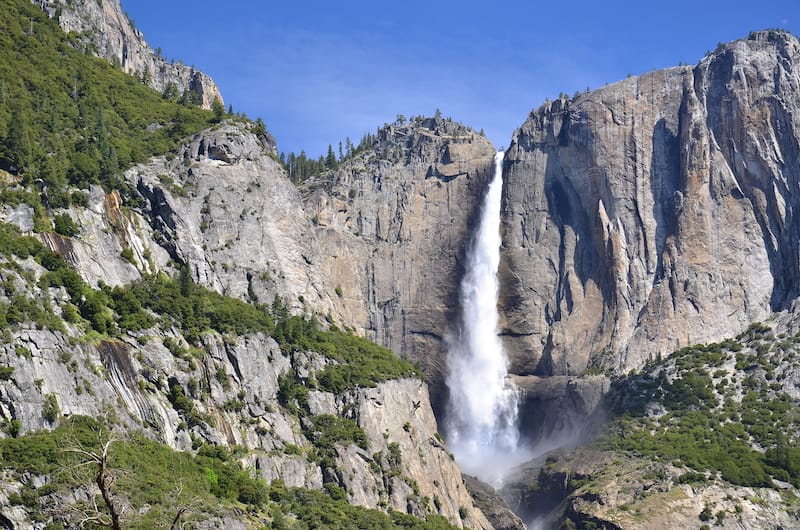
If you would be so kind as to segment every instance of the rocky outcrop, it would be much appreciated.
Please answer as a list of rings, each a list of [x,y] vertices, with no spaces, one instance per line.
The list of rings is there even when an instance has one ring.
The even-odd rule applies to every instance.
[[[31,0],[40,6],[52,17],[56,17],[64,32],[73,32],[80,35],[86,48],[96,55],[106,59],[130,74],[134,75],[159,92],[164,92],[170,84],[175,86],[177,97],[184,93],[191,94],[201,106],[208,109],[215,100],[223,101],[218,87],[208,75],[192,67],[166,60],[159,51],[154,51],[145,40],[142,33],[123,10],[119,0]]]
[[[585,528],[591,523],[596,528],[636,530],[658,528],[675,528],[698,529],[711,526],[728,529],[790,528],[798,526],[790,501],[794,495],[793,490],[739,487],[713,480],[701,483],[685,484],[679,479],[685,472],[672,466],[625,454],[587,449],[579,449],[568,452],[556,452],[521,469],[508,482],[503,492],[526,521],[545,528]]]
[[[464,476],[466,486],[469,490],[475,504],[486,516],[495,530],[526,530],[526,526],[518,516],[508,508],[505,502],[492,487],[476,478],[468,475]]]
[[[694,66],[666,69],[631,78],[570,100],[560,99],[535,110],[517,132],[506,157],[502,281],[503,328],[512,358],[512,371],[521,374],[577,374],[590,367],[606,370],[625,370],[642,365],[649,357],[668,353],[678,347],[737,334],[749,323],[785,307],[796,295],[800,269],[796,250],[800,236],[794,213],[800,205],[797,192],[800,85],[800,43],[788,33],[767,30],[721,47]]]
[[[126,340],[100,340],[94,343],[81,343],[59,332],[44,330],[19,330],[0,350],[0,366],[13,368],[11,375],[0,381],[0,423],[18,421],[18,434],[55,427],[61,418],[77,415],[109,418],[131,430],[145,429],[149,435],[178,450],[191,450],[198,439],[218,446],[246,448],[245,462],[269,482],[280,478],[288,486],[321,489],[324,480],[343,486],[351,503],[375,509],[390,508],[424,517],[428,514],[442,515],[456,525],[479,529],[492,528],[481,512],[474,508],[458,467],[438,434],[425,383],[417,379],[390,380],[371,388],[357,389],[339,395],[313,390],[309,398],[309,417],[299,416],[279,404],[279,377],[287,374],[310,379],[330,361],[310,352],[283,353],[272,338],[259,334],[232,338],[206,334],[201,349],[179,351],[184,343],[180,335],[168,335],[169,341],[146,334]],[[313,457],[314,451],[304,422],[321,413],[353,418],[368,439],[363,448],[351,442],[337,442],[333,468],[322,467]],[[190,400],[192,413],[169,402],[177,387]]]
[[[307,211],[316,223],[315,233],[320,243],[319,266],[328,272],[338,295],[343,321],[352,323],[370,338],[419,363],[435,385],[440,380],[445,367],[446,337],[458,309],[458,279],[462,274],[463,257],[480,200],[491,176],[494,148],[486,138],[456,122],[439,118],[417,119],[408,124],[389,125],[379,131],[374,148],[355,156],[336,171],[308,181],[302,187]]]
[[[270,303],[277,294],[296,312],[311,311],[334,318],[338,313],[334,303],[336,296],[322,264],[324,259],[317,247],[314,231],[299,194],[275,158],[273,145],[265,138],[252,133],[248,125],[226,123],[190,138],[175,156],[158,158],[129,170],[126,175],[145,200],[144,211],[161,244],[177,262],[188,264],[197,283],[224,294],[248,300]]]
[[[605,395],[609,390],[610,382],[607,377],[599,375],[581,377],[561,376],[540,377],[534,376],[515,376],[511,379],[519,390],[519,424],[520,430],[529,444],[540,442],[556,444],[561,446],[576,443],[587,434],[587,428],[591,426],[587,419],[598,413]]]
[[[331,393],[310,396],[311,413],[346,415],[347,410],[353,410],[358,423],[363,429],[369,441],[369,453],[352,447],[349,452],[340,455],[339,473],[352,502],[374,508],[388,504],[396,510],[407,511],[410,504],[414,513],[421,516],[431,510],[453,521],[464,520],[463,524],[471,528],[492,528],[482,512],[471,507],[472,502],[459,469],[436,429],[437,424],[431,408],[426,385],[419,380],[401,379],[384,383],[373,389],[360,389],[348,395],[335,395]],[[393,475],[392,466],[402,466],[402,473]],[[385,471],[376,474],[374,470],[375,461]],[[394,461],[396,454],[401,455],[399,463]]]

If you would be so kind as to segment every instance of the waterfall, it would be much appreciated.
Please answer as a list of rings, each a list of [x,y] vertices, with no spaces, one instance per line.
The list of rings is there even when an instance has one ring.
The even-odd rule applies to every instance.
[[[499,485],[505,470],[513,464],[519,462],[516,392],[506,384],[508,361],[498,334],[498,318],[497,303],[499,286],[497,277],[501,240],[499,229],[502,185],[503,151],[495,155],[494,176],[482,205],[480,222],[467,256],[467,266],[460,287],[462,317],[456,332],[448,341],[448,375],[446,380],[450,394],[446,426],[448,443],[463,470],[495,486]]]

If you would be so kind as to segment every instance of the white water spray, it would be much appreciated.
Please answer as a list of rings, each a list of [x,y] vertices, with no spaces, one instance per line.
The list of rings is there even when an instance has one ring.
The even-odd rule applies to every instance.
[[[463,313],[457,335],[449,341],[447,385],[450,393],[447,427],[448,442],[463,470],[497,487],[508,468],[524,459],[518,449],[519,434],[517,424],[517,396],[515,391],[506,384],[508,362],[498,332],[498,314],[497,310],[498,288],[497,270],[499,265],[501,240],[499,231],[502,182],[503,151],[495,154],[495,173],[482,206],[480,223],[467,259],[465,275],[461,283],[460,301]]]

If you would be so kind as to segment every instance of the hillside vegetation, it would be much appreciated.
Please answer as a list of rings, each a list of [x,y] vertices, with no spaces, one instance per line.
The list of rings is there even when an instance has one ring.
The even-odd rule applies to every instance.
[[[735,340],[683,348],[664,361],[651,363],[638,375],[621,380],[612,391],[613,411],[619,415],[600,444],[607,449],[627,451],[689,467],[703,475],[692,475],[698,480],[718,477],[735,485],[759,487],[775,487],[774,479],[800,487],[800,447],[794,433],[800,432],[800,419],[794,394],[794,375],[800,365],[800,335],[774,334],[771,327],[761,324],[753,324]]]
[[[353,414],[364,390],[390,380],[411,378],[418,388],[422,372],[387,349],[332,326],[324,330],[314,314],[293,314],[278,295],[271,304],[241,301],[194,283],[189,264],[173,260],[158,270],[147,248],[139,264],[126,244],[120,255],[136,268],[138,279],[124,285],[90,284],[65,253],[54,252],[45,242],[91,244],[73,216],[89,206],[89,193],[119,191],[125,216],[136,210],[143,199],[123,176],[123,171],[158,154],[170,158],[185,138],[230,117],[216,104],[210,112],[194,106],[192,98],[169,89],[162,94],[81,48],[79,35],[66,35],[29,0],[10,0],[0,12],[0,204],[6,217],[24,204],[33,209],[33,233],[25,233],[16,225],[0,221],[0,377],[0,527],[7,514],[50,530],[69,528],[177,528],[207,520],[222,527],[245,524],[253,528],[299,529],[322,528],[454,528],[442,514],[439,497],[425,496],[401,464],[399,444],[385,436],[369,438]],[[380,499],[379,510],[353,506],[341,454],[358,450],[359,462],[383,486],[370,492]],[[299,465],[319,490],[288,486],[279,478],[265,481],[257,459],[264,459],[288,477]],[[311,393],[322,399],[335,394],[341,408],[322,413],[308,402]],[[407,500],[413,515],[393,511],[390,495]],[[443,445],[426,430],[422,439],[446,456]],[[249,128],[260,137],[269,136],[260,120]],[[419,435],[407,421],[403,436]],[[246,373],[245,365],[258,367],[265,373]]]
[[[789,315],[779,316],[774,323],[755,323],[737,337],[718,343],[692,345],[678,350],[666,359],[653,359],[640,371],[614,380],[598,425],[594,425],[594,440],[577,449],[551,452],[521,494],[522,503],[532,516],[546,516],[568,528],[651,528],[666,525],[707,528],[737,524],[747,528],[797,524],[800,480],[800,418],[797,388],[800,363],[800,337]]]
[[[175,147],[180,139],[219,120],[222,115],[193,106],[189,97],[183,105],[178,97],[153,91],[139,80],[122,72],[106,61],[89,55],[89,50],[77,50],[78,35],[67,35],[35,5],[25,0],[8,0],[0,14],[0,140],[0,167],[21,177],[22,183],[28,185],[36,182],[46,207],[63,207],[70,203],[69,186],[85,187],[97,182],[107,189],[123,187],[120,171],[153,155],[166,153]]]

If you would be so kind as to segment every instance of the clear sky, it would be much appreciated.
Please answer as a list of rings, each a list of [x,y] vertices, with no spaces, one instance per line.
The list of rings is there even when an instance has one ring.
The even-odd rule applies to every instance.
[[[796,0],[685,0],[648,2],[586,1],[575,2],[506,0],[499,3],[440,0],[366,1],[122,0],[123,6],[153,47],[161,47],[166,57],[183,60],[213,76],[227,103],[252,118],[261,117],[277,140],[279,149],[317,156],[349,136],[356,144],[362,135],[402,115],[431,115],[437,110],[478,130],[483,129],[498,148],[508,146],[512,133],[545,98],[596,87],[657,68],[695,63],[718,43],[745,37],[752,29],[781,28],[800,34],[800,1]]]

